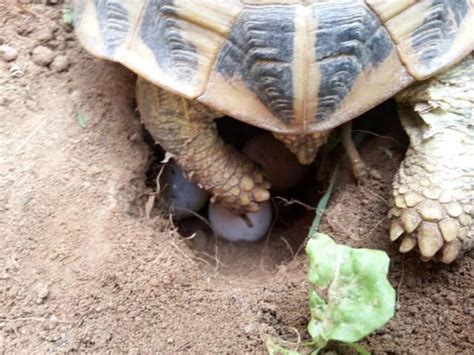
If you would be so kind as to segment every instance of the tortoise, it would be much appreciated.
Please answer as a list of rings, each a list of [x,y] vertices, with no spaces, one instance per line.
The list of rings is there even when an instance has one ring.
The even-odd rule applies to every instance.
[[[418,246],[423,260],[439,257],[448,264],[474,244],[473,217],[474,149],[472,96],[444,106],[442,100],[430,99],[430,88],[439,87],[454,95],[461,93],[467,81],[459,82],[459,71],[473,75],[471,52],[474,48],[474,0],[468,0],[206,0],[75,0],[75,26],[78,37],[85,48],[96,56],[121,63],[138,74],[136,91],[138,107],[145,126],[160,145],[174,156],[188,176],[212,193],[213,199],[240,213],[257,211],[261,203],[270,197],[270,186],[260,168],[248,158],[228,145],[218,136],[214,120],[225,115],[269,131],[289,148],[303,164],[310,164],[333,128],[348,122],[342,136],[357,178],[364,178],[368,171],[350,140],[350,121],[414,83],[445,72],[465,58],[459,69],[444,79],[437,77],[434,84],[425,84],[399,96],[404,103],[400,111],[412,142],[394,182],[390,235],[392,241],[403,235],[400,251],[406,252]],[[409,105],[430,118],[416,116]],[[430,117],[441,110],[446,114]]]

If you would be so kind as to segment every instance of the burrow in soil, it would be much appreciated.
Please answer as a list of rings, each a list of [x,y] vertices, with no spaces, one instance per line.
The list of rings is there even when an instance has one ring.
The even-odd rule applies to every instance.
[[[208,202],[195,217],[173,222],[182,238],[202,261],[212,267],[226,266],[221,271],[227,272],[235,276],[248,276],[254,274],[248,271],[263,267],[268,271],[277,270],[278,266],[286,263],[302,252],[310,229],[315,217],[316,207],[322,196],[329,189],[329,182],[335,169],[343,163],[345,169],[350,168],[340,140],[341,130],[335,129],[326,143],[321,149],[313,163],[309,165],[303,180],[296,186],[284,191],[271,191],[273,215],[272,225],[266,236],[257,242],[229,242],[218,237],[211,229],[207,219]],[[390,150],[406,150],[406,143],[398,119],[395,101],[389,100],[353,121],[353,136],[360,138],[361,145],[375,137],[385,136],[389,128],[403,137],[398,139],[387,137],[393,141],[385,148],[390,155]],[[265,133],[265,131],[228,117],[215,120],[220,135],[229,144],[240,151],[246,142],[254,137]],[[156,143],[144,126],[142,135],[150,150],[149,168],[146,175],[146,185],[155,191],[157,190],[157,178],[163,166],[165,151]],[[155,200],[153,214],[166,214],[171,219],[159,198]],[[159,186],[159,191],[163,192],[166,186]],[[377,181],[366,181],[368,185]],[[359,183],[353,178],[354,185]]]

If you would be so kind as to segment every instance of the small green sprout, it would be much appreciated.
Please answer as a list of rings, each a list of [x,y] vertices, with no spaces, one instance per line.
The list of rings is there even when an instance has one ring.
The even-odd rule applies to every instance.
[[[85,127],[86,129],[87,121],[85,115],[78,109],[76,109],[76,120],[79,126],[84,129]]]
[[[74,11],[70,5],[64,5],[62,12],[62,19],[64,24],[72,26],[74,23]]]

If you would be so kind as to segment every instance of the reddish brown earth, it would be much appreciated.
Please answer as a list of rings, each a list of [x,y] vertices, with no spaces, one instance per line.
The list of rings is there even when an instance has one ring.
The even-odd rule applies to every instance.
[[[68,351],[193,352],[239,353],[264,351],[264,340],[269,336],[296,342],[298,331],[304,339],[308,316],[305,254],[299,249],[313,217],[308,213],[284,213],[268,240],[249,245],[232,244],[208,238],[200,223],[189,221],[180,229],[197,232],[192,240],[183,240],[171,222],[154,211],[147,218],[145,205],[153,191],[145,183],[151,155],[149,146],[145,144],[134,101],[134,75],[119,65],[95,59],[81,49],[69,27],[62,22],[62,5],[45,5],[32,2],[7,0],[0,3],[0,45],[8,45],[19,53],[11,63],[0,58],[0,353],[64,352]],[[356,186],[345,162],[320,230],[332,235],[338,242],[386,250],[391,257],[390,280],[398,292],[397,314],[388,324],[364,342],[373,353],[466,354],[473,352],[473,265],[472,253],[450,266],[421,262],[416,255],[401,256],[388,240],[387,204],[392,177],[403,156],[403,148],[393,149],[393,141],[385,138],[369,138],[363,145],[362,154],[367,162],[381,173],[383,179],[368,186]],[[32,53],[39,44],[51,49],[35,62],[48,61],[44,56],[67,56],[68,67],[63,58],[48,66],[34,64]],[[391,127],[380,128],[376,132],[405,141],[400,127],[395,122]],[[309,179],[304,189],[318,192],[326,187],[314,188],[314,181]]]

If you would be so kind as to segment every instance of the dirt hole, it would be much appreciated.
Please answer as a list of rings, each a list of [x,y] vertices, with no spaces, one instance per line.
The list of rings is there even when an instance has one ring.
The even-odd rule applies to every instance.
[[[308,232],[315,216],[315,206],[328,187],[330,178],[336,164],[342,159],[347,160],[341,145],[339,130],[334,130],[326,145],[321,149],[315,161],[308,168],[305,178],[295,187],[285,191],[272,191],[272,203],[274,214],[273,224],[266,237],[256,243],[240,242],[229,242],[219,238],[214,234],[207,221],[207,203],[195,217],[173,222],[179,233],[199,260],[205,265],[214,268],[219,268],[220,274],[233,276],[258,279],[276,271],[280,265],[283,265],[302,252]],[[395,103],[390,100],[354,121],[354,130],[366,133],[366,141],[379,134],[387,124],[387,116],[391,122],[397,119]],[[265,132],[260,129],[228,117],[216,120],[219,133],[227,143],[240,150],[248,140]],[[144,127],[143,134],[151,151],[149,167],[146,177],[146,185],[154,191],[157,189],[157,177],[162,169],[165,152],[153,139]],[[166,214],[157,199],[153,210],[153,214]]]

